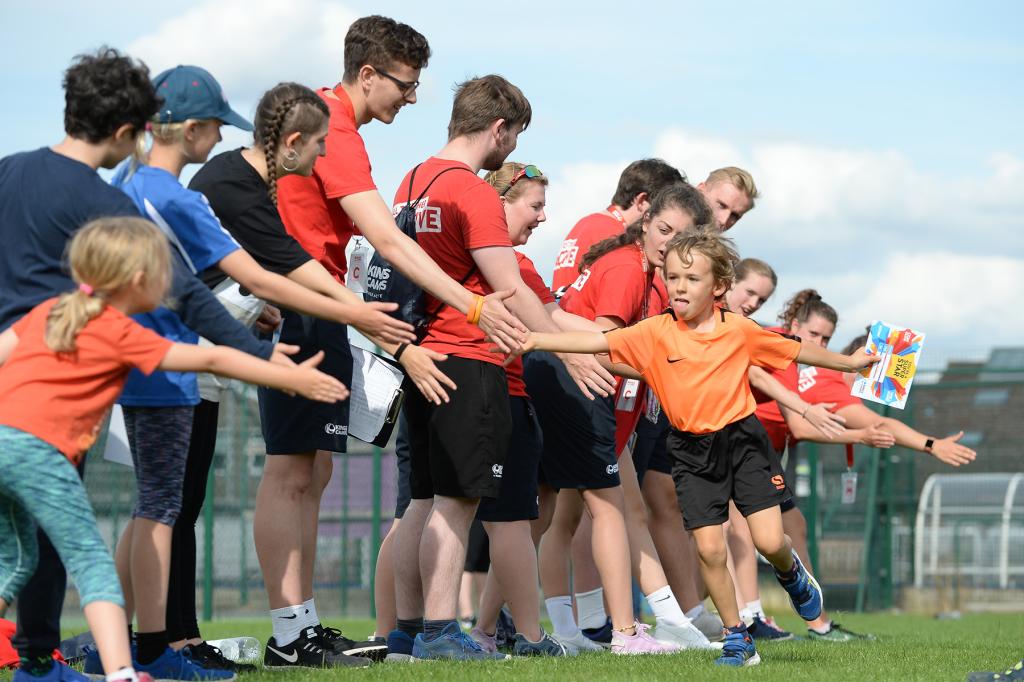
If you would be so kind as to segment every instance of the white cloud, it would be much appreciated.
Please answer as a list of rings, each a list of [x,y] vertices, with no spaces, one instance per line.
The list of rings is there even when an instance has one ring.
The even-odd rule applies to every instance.
[[[343,68],[343,44],[346,31],[357,15],[343,4],[329,0],[212,0],[193,7],[161,23],[150,33],[139,38],[129,45],[127,52],[144,60],[155,73],[179,64],[194,64],[207,69],[219,80],[232,104],[238,101],[254,103],[264,91],[281,81],[297,81],[313,87],[339,82]]]

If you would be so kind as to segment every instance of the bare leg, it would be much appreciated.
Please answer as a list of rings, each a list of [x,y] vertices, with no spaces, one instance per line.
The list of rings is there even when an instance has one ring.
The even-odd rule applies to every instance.
[[[693,534],[696,541],[704,582],[724,624],[729,628],[739,623],[738,607],[735,600],[735,591],[732,579],[727,568],[726,544],[722,525],[713,525],[694,529]]]
[[[460,578],[458,604],[458,618],[461,620],[470,620],[473,616],[473,573],[463,570]]]
[[[314,458],[313,453],[294,455],[268,455],[265,460],[264,472],[257,491],[254,518],[254,540],[271,610],[301,604],[308,598],[303,595],[303,547],[306,536],[304,522],[307,514],[305,500],[312,481]]]
[[[624,501],[621,485],[613,488],[583,491],[583,499],[593,520],[593,543],[594,557],[604,590],[605,599],[614,629],[632,635],[633,613],[629,551],[629,542],[624,517]]]
[[[419,567],[419,547],[425,524],[432,508],[433,499],[412,499],[397,530],[394,534],[392,549],[392,561],[395,583],[395,605],[396,619],[411,619],[424,617],[422,584]]]
[[[135,518],[132,525],[131,560],[131,572],[138,631],[143,633],[160,632],[166,630],[166,609],[170,564],[170,555],[173,527],[147,519]]]
[[[457,615],[459,585],[466,557],[466,549],[470,527],[480,499],[458,498],[435,495],[433,506],[424,526],[420,544],[419,561],[423,587],[424,619],[429,620],[444,620],[455,619]]]
[[[624,500],[625,521],[628,534],[632,572],[644,594],[648,595],[669,584],[662,566],[648,527],[647,512],[640,489],[631,454],[627,449],[619,460]]]
[[[587,592],[601,587],[600,575],[594,562],[594,554],[592,545],[593,537],[593,531],[592,518],[585,514],[581,518],[571,543],[572,569],[572,588],[575,593]]]
[[[775,506],[752,514],[747,517],[748,526],[755,546],[760,553],[780,572],[787,572],[792,570],[794,563],[792,556],[792,547],[788,538],[783,531],[782,518],[779,507]]]
[[[699,570],[692,540],[684,528],[672,476],[658,472],[649,471],[645,474],[642,490],[643,497],[647,505],[649,530],[667,579],[683,610],[687,612],[703,602],[698,594],[694,574]]]
[[[501,608],[505,604],[505,599],[502,594],[502,589],[495,575],[493,562],[494,552],[492,549],[492,564],[486,576],[485,584],[480,596],[478,604],[476,626],[485,633],[492,635],[496,632],[498,616]]]
[[[105,674],[111,674],[123,668],[133,666],[128,640],[126,615],[122,607],[111,602],[96,600],[86,605],[83,610],[89,628],[95,640]]]
[[[395,535],[401,519],[395,519],[382,542],[375,565],[374,602],[376,613],[375,628],[374,632],[376,636],[383,637],[396,628],[395,595],[392,545]]]
[[[553,489],[541,483],[538,487],[538,503],[539,511],[538,518],[530,522],[531,526],[531,534],[535,547],[539,548],[542,537],[551,524],[554,514],[557,495]]]
[[[333,458],[331,452],[318,450],[314,458],[311,482],[302,495],[301,580],[303,602],[313,598],[313,587],[316,557],[320,505],[323,493],[330,481],[333,471]]]
[[[540,543],[539,568],[542,590],[546,598],[552,598],[557,596],[570,595],[569,562],[565,548],[571,545],[574,532],[579,524],[583,511],[583,500],[577,490],[563,490],[557,494],[557,503],[552,520]]]
[[[494,623],[485,623],[484,632],[491,633],[496,625],[497,613],[504,601],[508,602],[517,631],[532,641],[538,641],[540,637],[539,605],[537,589],[537,559],[530,532],[530,525],[528,520],[498,523],[484,522],[490,541],[491,570],[497,583],[497,595],[490,596],[488,619],[493,615]],[[489,579],[489,584],[496,582]],[[482,597],[481,606],[485,603]],[[484,614],[481,608],[481,618]]]
[[[726,537],[731,555],[738,603],[742,609],[746,604],[760,599],[757,572],[757,560],[752,539],[746,521],[731,500],[729,506],[729,514],[730,522],[726,532]]]

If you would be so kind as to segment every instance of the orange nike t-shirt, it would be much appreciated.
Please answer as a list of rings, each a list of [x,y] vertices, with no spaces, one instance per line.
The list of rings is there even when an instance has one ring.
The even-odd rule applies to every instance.
[[[799,342],[762,329],[757,323],[732,313],[715,311],[715,329],[704,334],[691,330],[671,312],[648,318],[629,327],[607,332],[611,361],[626,364],[639,371],[655,393],[672,426],[677,430],[697,434],[714,432],[753,413],[756,405],[746,375],[750,365],[781,369],[792,363],[800,352]]]
[[[76,350],[69,353],[55,353],[44,342],[47,315],[58,299],[54,298],[39,305],[11,327],[20,340],[0,370],[0,423],[31,434],[50,444],[76,463],[95,441],[102,419],[122,390],[130,369],[134,367],[147,375],[156,370],[173,344],[110,306],[106,306],[100,315],[88,322],[76,338]]]

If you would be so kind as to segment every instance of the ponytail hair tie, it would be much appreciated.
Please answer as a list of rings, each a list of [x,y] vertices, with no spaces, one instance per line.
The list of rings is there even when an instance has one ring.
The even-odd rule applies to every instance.
[[[80,283],[78,289],[83,293],[88,296],[92,296],[94,293],[94,289],[91,285],[84,283]]]

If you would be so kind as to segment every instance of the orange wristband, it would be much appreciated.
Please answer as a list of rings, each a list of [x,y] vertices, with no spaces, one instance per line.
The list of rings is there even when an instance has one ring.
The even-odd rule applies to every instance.
[[[474,303],[467,315],[467,322],[474,325],[478,323],[481,315],[484,303],[484,298],[477,294]]]

